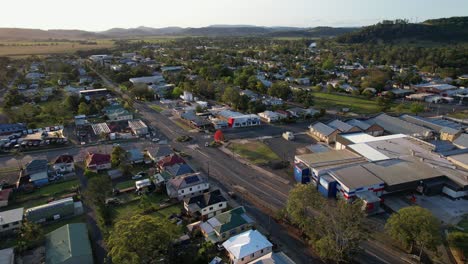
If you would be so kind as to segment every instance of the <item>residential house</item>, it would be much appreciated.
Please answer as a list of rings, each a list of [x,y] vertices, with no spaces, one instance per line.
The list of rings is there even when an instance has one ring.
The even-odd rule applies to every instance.
[[[357,132],[361,132],[361,129],[358,127],[350,125],[340,120],[336,119],[326,124],[330,127],[337,129],[342,132],[345,133]]]
[[[133,118],[133,114],[119,105],[112,105],[107,107],[103,110],[105,114],[110,121],[117,121],[132,120]]]
[[[287,256],[287,255],[282,252],[271,252],[253,261],[248,263],[249,264],[294,264],[296,263]]]
[[[175,165],[165,167],[165,171],[169,173],[170,175],[174,177],[179,176],[190,173],[192,173],[194,172],[191,167],[187,164],[183,163],[179,164],[173,164]]]
[[[96,172],[102,170],[106,170],[111,168],[111,156],[108,154],[92,153],[88,153],[85,159],[86,168],[92,171]]]
[[[250,230],[233,237],[232,237],[223,243],[223,246],[226,250],[230,259],[232,264],[243,264],[248,263],[268,254],[272,252],[273,244],[257,230]]]
[[[244,95],[246,96],[251,100],[249,101],[254,101],[258,100],[260,96],[256,93],[250,90],[246,89],[247,90],[242,90],[240,91],[240,95]]]
[[[174,154],[174,155],[167,156],[161,159],[157,162],[157,168],[158,166],[159,170],[164,171],[166,167],[172,166],[176,164],[185,164],[185,160],[183,159],[179,156]]]
[[[149,148],[144,151],[147,158],[147,162],[145,163],[157,162],[166,157],[170,156],[174,154],[173,150],[167,145],[160,145],[154,148],[153,147]]]
[[[83,214],[83,205],[81,201],[74,202],[73,198],[69,197],[64,199],[58,200],[45,204],[31,208],[27,209],[24,214],[26,219],[31,222],[38,223],[43,223],[50,222]]]
[[[209,184],[207,180],[198,173],[190,173],[188,174],[182,175],[169,180],[166,185],[167,194],[171,198],[176,198],[180,200],[185,198],[194,196],[199,195],[209,189]]]
[[[9,201],[11,194],[13,191],[13,189],[0,189],[0,208],[8,206]]]
[[[319,140],[322,141],[326,142],[328,144],[335,142],[336,138],[336,135],[340,133],[340,130],[331,127],[320,122],[318,122],[308,127],[310,128],[309,129],[309,134],[313,136]]]
[[[132,164],[136,164],[143,163],[144,159],[144,155],[141,150],[137,149],[131,149],[127,151],[126,154],[128,161]]]
[[[27,182],[31,183],[35,186],[37,187],[45,185],[49,183],[48,174],[48,161],[46,160],[37,160],[37,159],[30,162],[21,170],[20,174],[22,175],[19,177],[25,179],[20,181],[24,182],[23,183]]]
[[[92,264],[94,261],[90,241],[88,235],[89,232],[85,223],[74,223],[72,224],[68,224],[57,229],[49,233],[45,236],[45,263],[50,264]]]
[[[364,132],[370,135],[375,136],[382,136],[384,133],[384,129],[380,126],[377,124],[369,124],[360,120],[356,119],[350,119],[352,120],[348,120],[346,123],[354,127],[358,127],[359,128]]]
[[[135,85],[141,83],[149,85],[163,83],[161,82],[165,82],[165,80],[163,76],[161,75],[155,75],[153,76],[146,76],[142,77],[134,78],[129,79],[129,81]]]
[[[269,97],[264,99],[263,98],[262,102],[264,105],[269,106],[274,106],[283,105],[284,103],[284,101],[282,99],[273,97]]]
[[[295,117],[302,118],[309,116],[313,116],[317,113],[319,113],[319,111],[312,108],[304,109],[305,108],[294,107],[296,108],[291,108],[287,110],[291,115]]]
[[[129,119],[128,124],[133,133],[138,136],[142,136],[147,135],[149,131],[147,126],[143,121],[139,120],[130,120]]]
[[[12,210],[2,211],[0,213],[0,236],[6,233],[7,233],[19,230],[22,224],[24,208],[17,208]]]
[[[200,217],[204,220],[215,216],[223,212],[227,207],[227,201],[221,194],[220,190],[213,190],[215,191],[208,192],[201,195],[196,196],[189,198],[184,198],[184,208],[187,213],[192,216]]]
[[[217,215],[200,224],[200,228],[206,240],[215,243],[224,241],[235,235],[246,231],[251,229],[254,225],[254,221],[246,214],[245,208],[241,206]]]
[[[280,120],[281,118],[280,114],[279,114],[275,112],[269,111],[268,110],[260,113],[257,114],[263,119],[263,120],[269,123],[275,122]]]
[[[69,155],[60,155],[54,162],[53,166],[53,170],[62,174],[69,174],[74,172],[75,171],[74,160],[73,156]]]

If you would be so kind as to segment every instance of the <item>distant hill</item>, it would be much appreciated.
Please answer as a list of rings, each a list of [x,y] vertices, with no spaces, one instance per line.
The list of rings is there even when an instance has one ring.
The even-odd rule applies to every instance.
[[[388,21],[384,21],[375,25],[364,27],[360,30],[339,36],[336,40],[342,43],[356,43],[377,42],[381,41],[390,42],[406,40],[411,41],[429,41],[446,43],[455,42],[468,42],[468,17],[453,17],[451,18],[444,18],[427,20],[421,23],[409,23],[404,20]]]
[[[10,28],[0,28],[0,40],[25,41],[37,41],[55,39],[63,39],[74,40],[85,39],[108,38],[126,38],[139,37],[162,36],[255,36],[278,37],[333,37],[345,33],[357,31],[359,28],[339,28],[325,27],[307,28],[285,27],[263,27],[247,25],[215,25],[207,27],[193,28],[170,27],[160,28],[141,27],[133,28],[113,28],[105,31],[97,32],[91,32],[80,30],[48,30],[32,29]]]

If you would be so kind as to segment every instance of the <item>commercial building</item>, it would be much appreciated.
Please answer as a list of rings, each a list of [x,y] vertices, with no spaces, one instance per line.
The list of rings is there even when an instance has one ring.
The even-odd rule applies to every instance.
[[[335,142],[337,134],[341,131],[337,129],[324,124],[320,122],[317,122],[309,126],[309,134],[321,141],[325,142],[328,144]]]
[[[261,121],[259,116],[254,114],[243,114],[241,113],[228,110],[223,110],[218,113],[218,117],[223,119],[227,121],[229,127],[234,128],[245,127],[256,126],[261,125]]]
[[[433,135],[433,131],[424,127],[406,121],[399,118],[390,116],[386,114],[382,113],[375,117],[365,121],[368,125],[376,124],[382,127],[386,131],[392,134],[403,134],[411,136],[418,138],[425,139],[431,138]]]

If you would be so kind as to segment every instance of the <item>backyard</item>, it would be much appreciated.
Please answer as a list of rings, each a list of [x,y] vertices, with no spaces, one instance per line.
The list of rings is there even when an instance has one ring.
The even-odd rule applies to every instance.
[[[251,141],[243,140],[241,141],[231,142],[227,147],[233,152],[257,165],[265,164],[272,161],[277,161],[281,158],[275,153],[265,144],[259,141]]]

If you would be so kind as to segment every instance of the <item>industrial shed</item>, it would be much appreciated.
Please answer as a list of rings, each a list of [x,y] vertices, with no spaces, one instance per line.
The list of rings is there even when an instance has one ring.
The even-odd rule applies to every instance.
[[[366,121],[369,125],[376,124],[384,128],[384,130],[392,134],[403,134],[411,136],[418,138],[427,139],[433,136],[432,130],[411,123],[396,117],[393,117],[383,113],[379,115]]]

